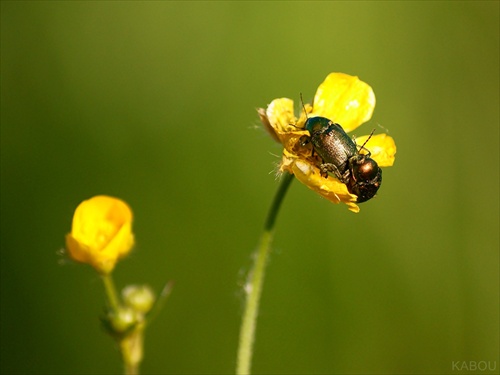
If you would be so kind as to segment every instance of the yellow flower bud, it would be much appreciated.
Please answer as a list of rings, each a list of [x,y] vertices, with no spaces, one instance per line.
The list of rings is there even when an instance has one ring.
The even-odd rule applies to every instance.
[[[128,254],[134,244],[134,237],[132,231],[132,211],[126,203],[119,199],[107,196],[96,196],[88,200],[83,201],[77,208],[74,213],[71,232],[66,237],[66,244],[68,252],[74,260],[92,265],[100,274],[106,274],[112,271],[117,260]]]

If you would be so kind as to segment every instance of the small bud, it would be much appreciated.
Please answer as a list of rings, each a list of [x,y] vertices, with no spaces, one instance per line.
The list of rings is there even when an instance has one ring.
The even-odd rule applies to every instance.
[[[150,311],[155,301],[155,296],[153,292],[149,286],[145,285],[130,285],[123,289],[122,293],[123,299],[125,304],[136,311],[142,314],[145,314]]]
[[[114,332],[119,333],[124,333],[133,326],[138,323],[139,318],[137,312],[133,309],[129,307],[120,307],[116,313],[110,314],[108,318],[112,328]]]

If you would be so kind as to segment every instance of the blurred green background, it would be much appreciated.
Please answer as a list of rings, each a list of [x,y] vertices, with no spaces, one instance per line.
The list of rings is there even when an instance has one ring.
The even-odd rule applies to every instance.
[[[72,213],[80,201],[101,193],[124,198],[134,210],[137,245],[132,255],[118,264],[114,274],[117,285],[148,282],[157,292],[167,280],[175,280],[174,291],[158,320],[147,332],[143,372],[153,374],[231,374],[234,370],[243,299],[242,286],[270,203],[278,185],[273,172],[282,149],[260,128],[255,109],[278,97],[311,100],[317,87],[329,72],[338,71],[360,76],[373,87],[378,100],[372,121],[361,128],[357,135],[388,130],[398,146],[395,166],[384,170],[384,183],[376,199],[362,205],[360,214],[349,213],[345,205],[332,205],[295,180],[280,213],[261,304],[253,369],[255,373],[332,374],[458,374],[456,364],[487,362],[486,374],[499,370],[499,1],[474,2],[1,2],[1,373],[14,374],[113,374],[122,371],[117,350],[98,324],[104,303],[101,281],[89,266],[59,263],[58,252],[71,225]]]

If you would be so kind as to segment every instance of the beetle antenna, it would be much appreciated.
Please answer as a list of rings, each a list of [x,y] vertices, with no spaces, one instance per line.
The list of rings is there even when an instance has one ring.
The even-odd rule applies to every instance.
[[[364,149],[370,153],[370,151],[366,148],[364,147],[366,144],[371,138],[375,131],[375,129],[373,129],[370,134],[366,141],[363,144],[360,148],[359,150],[362,151],[360,150]]]
[[[300,93],[300,98],[302,107],[305,115],[306,115],[306,119],[308,119],[307,113],[304,103],[302,93]]]

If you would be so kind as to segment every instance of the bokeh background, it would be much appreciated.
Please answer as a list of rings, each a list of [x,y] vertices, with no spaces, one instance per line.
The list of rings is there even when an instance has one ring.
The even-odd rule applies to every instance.
[[[359,215],[319,197],[297,181],[293,183],[278,218],[273,252],[268,267],[258,325],[253,369],[255,373],[306,374],[455,374],[487,364],[484,374],[499,372],[499,1],[472,2],[20,2],[1,1],[1,372],[12,374],[113,374],[122,371],[117,351],[98,323],[105,302],[101,282],[91,267],[65,262],[57,255],[70,228],[73,211],[80,201],[101,193],[124,198],[134,210],[137,245],[132,255],[120,263],[114,273],[116,284],[148,283],[158,292],[167,280],[175,280],[175,289],[160,317],[147,332],[144,374],[233,374],[243,299],[242,286],[270,204],[278,185],[274,171],[282,149],[260,128],[255,109],[280,96],[299,100],[299,92],[309,102],[327,73],[338,71],[360,76],[374,88],[378,103],[372,120],[355,134],[367,134],[373,127],[394,137],[398,147],[395,166],[384,170],[384,182],[377,198],[362,205]]]

